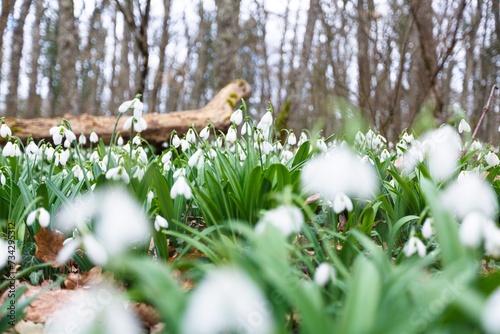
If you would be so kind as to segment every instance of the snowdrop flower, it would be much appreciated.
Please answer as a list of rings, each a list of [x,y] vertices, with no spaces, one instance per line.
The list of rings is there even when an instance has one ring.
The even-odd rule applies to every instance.
[[[492,221],[490,224],[486,224],[484,228],[484,234],[485,240],[484,245],[486,254],[497,259],[500,258],[500,230]]]
[[[46,227],[49,225],[50,219],[50,215],[47,210],[42,207],[40,207],[29,214],[26,220],[26,224],[29,226],[33,225],[34,221],[38,221],[41,227]]]
[[[139,133],[147,129],[147,122],[141,117],[132,116],[125,121],[123,126],[124,130],[129,130],[131,127],[133,123],[134,125],[134,130]]]
[[[109,169],[106,173],[106,179],[112,179],[115,181],[123,180],[124,183],[127,184],[130,182],[130,178],[128,174],[123,166],[120,166]]]
[[[475,211],[468,214],[464,218],[460,226],[459,232],[459,236],[462,242],[465,246],[472,247],[478,247],[481,243],[483,239],[486,225],[494,223],[487,217],[483,214]]]
[[[181,145],[181,141],[177,134],[175,134],[172,138],[172,147],[173,145],[176,149],[177,148]]]
[[[82,171],[82,170],[79,165],[75,165],[72,169],[73,174],[75,178],[76,178],[80,181],[82,181],[84,179],[84,175]]]
[[[188,166],[191,167],[195,166],[199,160],[203,159],[204,161],[203,151],[200,147],[190,158],[188,161]]]
[[[500,161],[498,157],[494,152],[490,151],[484,157],[485,160],[489,167],[494,167],[500,164]]]
[[[124,142],[123,138],[121,137],[123,136],[119,136],[117,140],[117,146],[123,146]]]
[[[79,137],[79,144],[81,145],[85,145],[87,142],[86,136],[82,133],[81,133]]]
[[[53,158],[55,153],[55,149],[54,148],[50,146],[46,146],[43,152],[46,158],[47,162],[51,162]]]
[[[380,157],[380,162],[384,162],[391,156],[388,150],[386,149],[385,149],[381,152]]]
[[[256,225],[255,230],[256,234],[260,234],[264,232],[268,224],[272,225],[283,233],[284,236],[287,237],[293,233],[296,233],[300,231],[304,222],[304,218],[302,212],[297,207],[289,205],[282,205],[282,206],[266,212]]]
[[[323,152],[323,153],[327,151],[328,149],[328,148],[324,140],[320,138],[321,139],[318,139],[316,144],[318,149],[319,149],[319,151]]]
[[[344,211],[346,210],[348,211],[352,211],[353,207],[352,201],[350,199],[347,195],[342,192],[339,192],[336,196],[333,202],[333,208],[335,213],[339,214]]]
[[[141,181],[145,174],[145,169],[144,167],[138,166],[136,169],[134,174],[133,177],[134,178],[139,179],[137,180]]]
[[[59,214],[56,221],[59,230],[66,231],[76,227],[81,228],[94,218],[94,234],[90,234],[87,229],[83,229],[84,233],[83,237],[73,240],[63,247],[57,259],[57,263],[65,263],[72,255],[80,243],[84,245],[86,252],[93,263],[103,265],[114,257],[124,253],[127,248],[144,241],[150,235],[149,222],[140,207],[126,191],[120,188],[111,188],[100,192],[92,193],[78,199],[72,204],[63,208]]]
[[[98,332],[99,333],[111,333],[138,334],[143,332],[139,321],[130,307],[126,307],[127,303],[118,290],[108,284],[103,284],[87,289],[79,289],[71,299],[61,305],[59,309],[52,313],[47,320],[45,331],[47,333],[66,333],[81,334]]]
[[[30,141],[26,148],[26,152],[29,158],[33,160],[37,157],[39,153],[39,149],[37,145],[32,141]]]
[[[12,136],[12,134],[11,130],[8,125],[2,122],[2,125],[0,127],[0,137],[4,138]]]
[[[189,149],[190,145],[188,141],[184,139],[183,139],[180,141],[181,149],[184,153],[185,152]]]
[[[431,218],[427,218],[422,226],[422,234],[424,238],[429,239],[434,235],[435,231],[434,227],[433,226],[433,219]]]
[[[272,113],[269,111],[267,111],[262,117],[260,121],[257,126],[258,129],[264,132],[267,132],[270,128],[272,125],[273,120]]]
[[[488,184],[476,173],[471,172],[464,175],[461,179],[454,182],[441,193],[443,205],[460,219],[465,218],[470,212],[477,211],[484,214],[486,216],[492,218],[496,216],[498,205],[497,198],[495,193],[489,184]]]
[[[301,147],[300,146],[305,142],[308,141],[308,137],[306,133],[305,132],[301,132],[298,143],[297,142],[297,146]]]
[[[190,199],[192,196],[192,191],[184,176],[180,175],[172,187],[170,193],[171,198],[174,199],[178,196],[181,195],[185,197],[186,199]]]
[[[403,140],[408,144],[413,144],[415,140],[413,134],[408,134],[406,131],[402,136],[402,140]]]
[[[461,119],[461,120],[458,127],[458,132],[460,133],[467,132],[471,132],[471,128],[470,126],[465,119]]]
[[[119,107],[118,110],[120,113],[124,113],[128,111],[129,109],[134,108],[134,113],[141,113],[141,116],[144,107],[142,102],[137,98],[134,98],[134,99],[127,101],[123,102]]]
[[[57,167],[59,165],[61,166],[65,166],[70,156],[70,154],[69,150],[60,150],[54,153],[54,163]]]
[[[252,126],[248,121],[246,122],[245,122],[241,128],[241,135],[247,135],[245,134],[251,135],[252,131]]]
[[[181,333],[188,334],[194,333],[201,334],[232,333],[263,334],[274,333],[274,327],[272,315],[269,305],[260,289],[245,273],[238,269],[227,267],[222,267],[210,271],[199,285],[195,288],[188,301],[187,308],[181,323]]]
[[[60,125],[61,126],[56,126],[51,128],[49,131],[50,135],[52,135],[53,141],[55,145],[58,145],[62,143],[62,139],[65,138],[70,142],[72,142],[76,140],[76,135],[70,130],[65,128],[64,126]]]
[[[426,254],[426,248],[425,246],[419,238],[412,236],[404,247],[403,250],[404,252],[406,257],[410,257],[414,254],[417,253],[419,257],[423,258]]]
[[[208,125],[202,129],[199,134],[200,138],[202,138],[204,140],[208,140],[210,133],[210,128]]]
[[[289,161],[294,157],[292,152],[289,150],[283,150],[281,153],[280,158],[281,156],[281,161],[283,164]]]
[[[290,131],[289,136],[288,134],[287,144],[291,146],[294,146],[297,142],[296,136],[295,135],[293,131]]]
[[[166,219],[163,217],[159,215],[157,215],[154,222],[154,226],[156,231],[160,231],[161,228],[168,228],[169,225]]]
[[[458,165],[458,160],[460,156],[461,146],[461,139],[455,130],[451,126],[447,125],[430,132],[422,137],[422,142],[429,157],[429,170],[433,178],[439,181],[449,178],[456,169]]]
[[[13,143],[9,141],[4,147],[2,153],[5,157],[18,157],[22,156],[22,153],[17,142]]]
[[[186,134],[186,138],[187,142],[195,144],[196,142],[196,136],[194,131],[191,127],[187,132]]]
[[[0,186],[4,186],[6,183],[6,178],[2,170],[0,170]]]
[[[334,268],[330,263],[324,262],[323,261],[316,269],[314,276],[314,282],[319,285],[321,286],[325,286],[329,281],[335,282],[336,280],[336,273]]]
[[[230,120],[231,122],[237,124],[235,125],[239,125],[242,123],[243,119],[243,111],[240,109],[236,109],[238,110],[234,111],[230,118]]]
[[[97,132],[92,131],[89,138],[90,138],[90,142],[93,143],[97,143],[99,140],[99,138],[97,134],[95,133]]]
[[[497,288],[487,299],[482,311],[482,315],[481,320],[484,331],[489,334],[495,334],[500,333],[500,312],[499,314],[500,306],[500,288]]]
[[[7,264],[9,260],[13,260],[11,256],[14,256],[14,261],[12,262],[19,263],[21,259],[21,256],[18,250],[18,247],[15,247],[14,253],[12,253],[12,247],[9,247],[10,242],[5,241],[3,238],[0,238],[0,270],[2,270]]]
[[[226,142],[228,142],[232,144],[236,141],[237,136],[237,132],[235,127],[231,126],[228,130],[227,134],[226,135]]]
[[[137,135],[135,136],[134,136],[132,140],[132,144],[136,146],[140,146],[142,142],[141,139],[141,137]],[[140,149],[142,149],[141,147]]]
[[[378,187],[376,174],[374,168],[369,164],[363,164],[357,155],[347,148],[338,148],[325,155],[319,156],[310,160],[303,169],[301,177],[306,192],[313,193],[318,192],[322,194],[324,198],[333,202],[339,193],[343,193],[350,197],[356,196],[365,199],[372,197],[375,193]]]

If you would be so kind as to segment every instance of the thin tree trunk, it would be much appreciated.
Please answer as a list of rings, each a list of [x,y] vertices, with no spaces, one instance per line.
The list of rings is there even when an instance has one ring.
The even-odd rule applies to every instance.
[[[35,8],[35,21],[33,25],[32,43],[31,62],[31,73],[30,80],[28,97],[26,105],[25,114],[25,118],[32,118],[40,115],[40,111],[41,105],[40,106],[41,99],[37,91],[38,75],[39,63],[39,59],[41,51],[41,41],[40,26],[42,18],[44,12],[43,1],[37,1]]]
[[[22,3],[19,18],[16,20],[12,40],[12,48],[10,60],[10,70],[7,84],[8,84],[7,88],[8,92],[6,100],[6,115],[12,117],[18,114],[19,109],[18,85],[19,87],[20,67],[21,59],[23,55],[24,33],[24,26],[32,1],[30,0],[24,0]]]

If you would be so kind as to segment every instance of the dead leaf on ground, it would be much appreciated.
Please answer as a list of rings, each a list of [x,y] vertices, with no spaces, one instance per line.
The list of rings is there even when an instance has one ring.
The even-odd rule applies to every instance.
[[[18,322],[14,328],[15,332],[21,334],[40,334],[44,333],[44,325],[39,323],[35,323],[31,321],[22,320]]]
[[[72,290],[81,287],[86,287],[92,285],[96,285],[104,280],[102,273],[102,268],[97,266],[98,267],[93,267],[90,271],[81,273],[70,273],[67,278],[64,282],[65,288]]]
[[[142,322],[142,323],[148,327],[153,327],[157,325],[159,321],[159,316],[156,310],[151,306],[144,303],[133,303],[132,306],[133,310],[137,316]]]
[[[48,230],[42,227],[39,232],[35,236],[36,246],[36,251],[35,256],[39,259],[44,262],[55,262],[56,259],[59,252],[63,246],[63,243],[66,238],[63,233],[56,230]],[[55,268],[60,267],[60,264],[55,263],[51,266]]]

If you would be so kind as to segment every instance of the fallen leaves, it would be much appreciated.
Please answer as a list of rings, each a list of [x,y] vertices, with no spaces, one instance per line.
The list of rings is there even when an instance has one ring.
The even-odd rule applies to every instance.
[[[39,259],[44,262],[53,262],[52,267],[56,268],[60,266],[60,264],[55,263],[58,253],[62,249],[65,238],[64,234],[56,230],[48,230],[42,227],[38,233],[35,236],[36,245],[37,245],[35,256]]]

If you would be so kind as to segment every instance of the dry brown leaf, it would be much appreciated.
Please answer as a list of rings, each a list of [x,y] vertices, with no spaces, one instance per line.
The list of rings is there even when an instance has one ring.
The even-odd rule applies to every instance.
[[[56,230],[48,230],[42,227],[39,232],[35,235],[35,239],[37,248],[35,255],[36,257],[44,262],[55,262],[57,256],[63,245],[65,238],[64,234]],[[59,264],[55,263],[51,266],[55,268],[60,266]]]
[[[158,324],[159,320],[159,316],[155,309],[151,306],[144,303],[135,303],[131,305],[133,309],[138,318],[142,321],[142,323],[148,327],[153,327]]]
[[[66,302],[78,297],[77,294],[81,293],[80,290],[67,290],[56,289],[47,291],[42,294],[29,305],[26,310],[26,315],[24,320],[35,322],[46,322],[46,320]],[[23,297],[29,297],[39,292],[44,287],[38,286],[32,286],[28,285],[28,288]]]
[[[93,267],[90,271],[82,273],[70,273],[67,278],[64,282],[66,288],[71,290],[91,285],[95,285],[103,281],[104,279],[102,275],[102,267]]]

